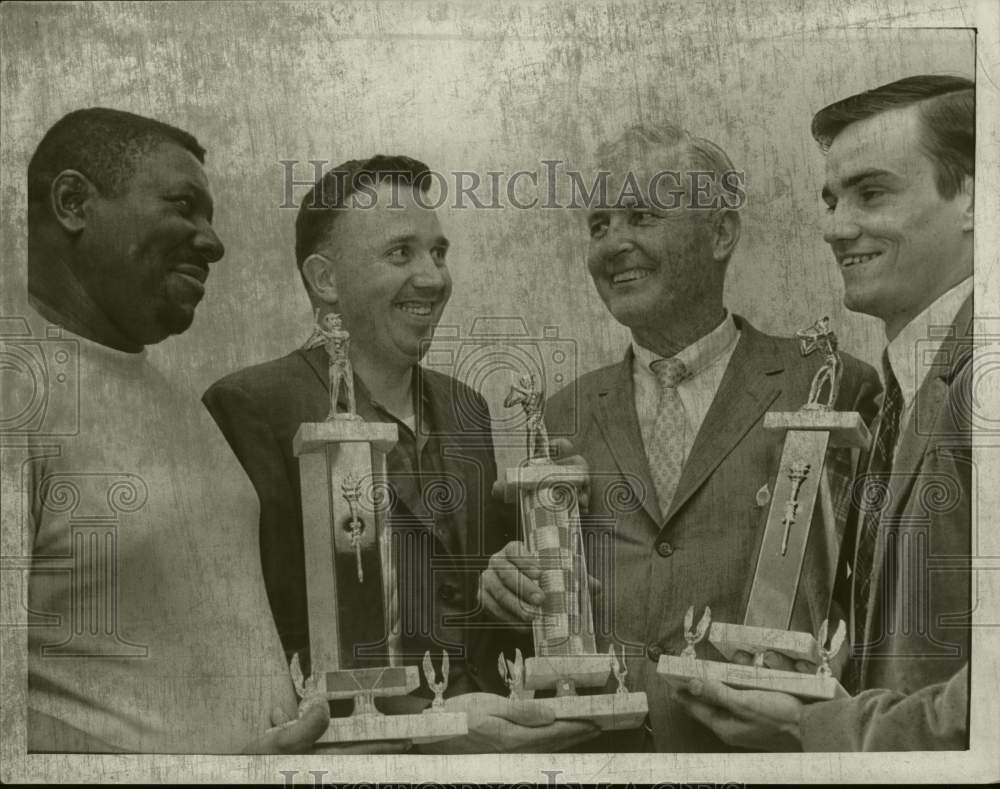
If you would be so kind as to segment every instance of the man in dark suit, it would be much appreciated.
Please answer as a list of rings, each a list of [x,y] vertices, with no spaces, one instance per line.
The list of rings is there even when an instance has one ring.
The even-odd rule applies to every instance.
[[[585,375],[551,399],[546,410],[551,435],[565,435],[591,466],[590,513],[584,525],[605,535],[613,550],[593,553],[592,572],[602,580],[602,601],[597,607],[598,628],[607,639],[626,646],[631,688],[648,693],[649,725],[634,738],[604,743],[607,748],[683,751],[721,750],[727,747],[668,698],[667,685],[655,674],[659,655],[682,651],[685,609],[710,606],[714,620],[742,622],[784,438],[783,432],[762,429],[765,412],[796,410],[806,402],[819,360],[801,357],[798,342],[766,335],[723,307],[725,271],[740,237],[739,197],[731,161],[717,145],[674,126],[655,129],[633,128],[598,153],[599,165],[613,176],[609,191],[623,183],[616,204],[590,210],[588,268],[611,315],[632,330],[633,341],[622,362]],[[499,617],[516,622],[530,617],[529,601],[537,591],[535,561],[516,543],[495,556],[481,583],[484,606]],[[804,572],[810,580],[802,586],[792,628],[814,633],[826,614],[835,557],[825,551],[821,528],[812,530]],[[871,368],[844,354],[843,381],[835,408],[873,416],[878,377]],[[834,455],[832,487],[842,505],[851,458],[848,453]]]
[[[813,118],[812,133],[827,153],[827,174],[823,194],[828,210],[827,238],[844,279],[846,306],[883,320],[888,344],[883,358],[885,393],[865,474],[858,483],[858,502],[840,584],[841,600],[852,615],[853,651],[843,681],[854,696],[807,705],[785,694],[732,690],[713,682],[680,691],[690,710],[728,741],[753,747],[833,751],[967,748],[971,593],[972,393],[973,192],[975,137],[974,83],[956,77],[916,76],[885,85],[826,107]]]
[[[357,413],[366,420],[396,424],[399,440],[387,457],[388,484],[393,491],[389,525],[412,550],[399,569],[403,664],[418,665],[425,651],[450,654],[449,705],[469,711],[472,737],[437,745],[442,749],[497,750],[559,747],[590,735],[592,727],[584,723],[560,722],[477,691],[502,691],[496,668],[498,646],[490,646],[496,623],[483,623],[477,613],[476,583],[486,559],[516,535],[514,511],[490,498],[496,468],[488,407],[482,397],[461,382],[418,365],[452,291],[446,260],[448,245],[435,212],[426,207],[430,176],[427,165],[403,156],[375,156],[368,160],[347,162],[328,172],[305,197],[296,220],[296,260],[319,321],[329,312],[338,313],[349,336]],[[306,342],[306,346],[279,359],[245,369],[217,381],[203,398],[252,481],[261,503],[260,540],[267,591],[286,653],[305,656],[309,642],[299,469],[291,441],[300,423],[324,421],[330,412],[329,356],[322,343]],[[409,696],[379,699],[383,711],[414,712],[428,706],[429,695],[425,689]]]

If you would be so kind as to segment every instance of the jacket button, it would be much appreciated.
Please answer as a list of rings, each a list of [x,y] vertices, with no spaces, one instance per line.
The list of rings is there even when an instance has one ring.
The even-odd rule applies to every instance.
[[[663,653],[662,648],[656,643],[647,645],[646,650],[646,655],[648,659],[655,662],[659,660]]]
[[[668,542],[665,541],[658,543],[656,549],[658,554],[662,557],[668,557],[673,554],[674,550],[673,546]]]

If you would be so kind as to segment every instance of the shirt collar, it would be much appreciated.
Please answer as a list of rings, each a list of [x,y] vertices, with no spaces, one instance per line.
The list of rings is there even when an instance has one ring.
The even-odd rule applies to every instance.
[[[889,362],[900,386],[905,409],[909,407],[931,368],[932,362],[947,336],[947,328],[951,327],[961,307],[973,292],[973,278],[969,277],[943,294],[905,326],[895,338],[888,344],[887,351]]]
[[[738,337],[738,330],[731,313],[727,312],[726,316],[716,328],[677,353],[675,357],[683,361],[690,374],[689,379],[694,377],[710,366],[729,349]],[[664,357],[638,344],[633,337],[632,345],[635,359],[642,369],[651,373],[651,364]]]
[[[422,384],[422,368],[418,365],[414,367],[411,380],[414,408],[412,419],[416,428],[415,430],[405,421],[397,418],[372,397],[369,390],[359,375],[354,375],[355,395],[358,412],[369,421],[376,419],[388,419],[404,426],[424,441],[433,430],[432,400],[427,387]],[[337,400],[340,407],[347,408],[346,395],[342,389]]]

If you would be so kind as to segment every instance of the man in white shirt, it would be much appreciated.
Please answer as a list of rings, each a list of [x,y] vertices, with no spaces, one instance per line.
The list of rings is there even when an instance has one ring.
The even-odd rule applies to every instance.
[[[670,699],[656,671],[659,656],[682,651],[685,610],[710,606],[716,620],[742,622],[784,437],[761,426],[767,410],[796,410],[806,402],[820,359],[801,356],[797,340],[767,336],[725,308],[723,296],[727,268],[741,235],[739,173],[718,145],[668,124],[655,129],[635,127],[598,151],[599,169],[610,173],[607,204],[590,209],[588,269],[600,295],[614,318],[631,329],[633,339],[623,361],[585,375],[550,399],[546,411],[550,436],[566,436],[591,467],[590,512],[583,524],[612,548],[589,556],[591,571],[601,581],[603,599],[595,607],[599,640],[625,646],[631,689],[646,691],[650,712],[648,725],[635,734],[600,740],[597,749],[684,751],[728,750],[727,746]],[[526,621],[537,614],[537,561],[514,542],[494,557],[481,582],[483,606],[504,621]],[[845,354],[843,381],[836,407],[872,416],[877,385],[876,372]],[[826,609],[830,586],[802,593],[792,620],[797,629],[815,632]],[[806,555],[806,575],[830,561],[813,541]],[[836,476],[832,488],[845,494],[844,476]]]
[[[853,696],[807,705],[786,694],[733,690],[717,683],[698,683],[678,693],[690,712],[731,744],[768,749],[801,749],[809,751],[960,749],[968,744],[968,662],[970,658],[972,463],[971,459],[973,212],[975,129],[975,84],[963,78],[924,75],[907,78],[837,102],[816,114],[812,133],[827,152],[827,173],[823,196],[829,211],[825,235],[844,278],[846,307],[882,319],[888,344],[882,363],[886,391],[858,500],[861,504],[845,550],[839,598],[852,615],[853,651],[842,681]]]
[[[63,338],[52,363],[77,364],[79,400],[52,397],[51,407],[74,412],[51,418],[80,428],[58,437],[27,435],[28,462],[4,468],[5,483],[20,494],[20,527],[33,558],[28,584],[28,750],[52,752],[146,752],[179,753],[293,752],[309,747],[327,727],[326,704],[313,706],[296,721],[296,700],[265,594],[256,539],[257,512],[255,494],[194,393],[163,374],[145,348],[189,328],[211,265],[223,256],[223,247],[212,226],[213,201],[203,166],[204,150],[191,135],[167,124],[118,110],[95,108],[69,113],[48,130],[29,164],[29,301],[41,318],[37,336]]]

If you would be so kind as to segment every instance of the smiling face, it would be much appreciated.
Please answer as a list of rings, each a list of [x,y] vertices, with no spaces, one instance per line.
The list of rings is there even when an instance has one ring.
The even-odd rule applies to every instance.
[[[972,273],[972,188],[971,177],[953,199],[942,198],[936,185],[936,167],[920,146],[921,120],[916,106],[888,111],[848,126],[834,140],[827,155],[827,175],[822,197],[827,205],[827,224],[823,238],[830,244],[845,282],[844,304],[850,309],[883,319],[890,339],[937,298]]]
[[[633,200],[626,198],[624,207],[590,211],[587,221],[590,237],[587,262],[589,271],[603,301],[616,320],[636,331],[679,331],[688,326],[700,325],[708,312],[716,322],[721,316],[721,304],[725,273],[725,259],[720,259],[716,241],[716,211],[688,207],[660,208],[646,196]],[[614,204],[629,173],[643,191],[661,170],[688,170],[676,152],[656,157],[664,166],[653,166],[646,161],[624,160],[603,165],[610,172],[608,201]],[[668,202],[660,197],[660,206],[669,206]]]
[[[351,334],[352,354],[364,354],[367,358],[400,369],[413,367],[427,349],[420,342],[431,337],[451,294],[452,283],[446,263],[448,245],[435,212],[418,205],[411,189],[393,189],[392,184],[383,181],[377,189],[373,208],[353,206],[344,210],[335,220],[330,240],[320,245],[317,252],[333,261],[337,295],[335,308],[343,318],[344,328]],[[390,207],[394,198],[398,207]]]
[[[80,251],[77,276],[95,303],[126,337],[141,345],[157,343],[169,335],[182,333],[192,324],[195,308],[203,296],[210,263],[221,258],[225,249],[210,225],[214,209],[207,179],[196,157],[177,143],[164,142],[139,158],[131,180],[116,197],[103,197],[93,191],[85,201],[86,224],[79,241]]]

